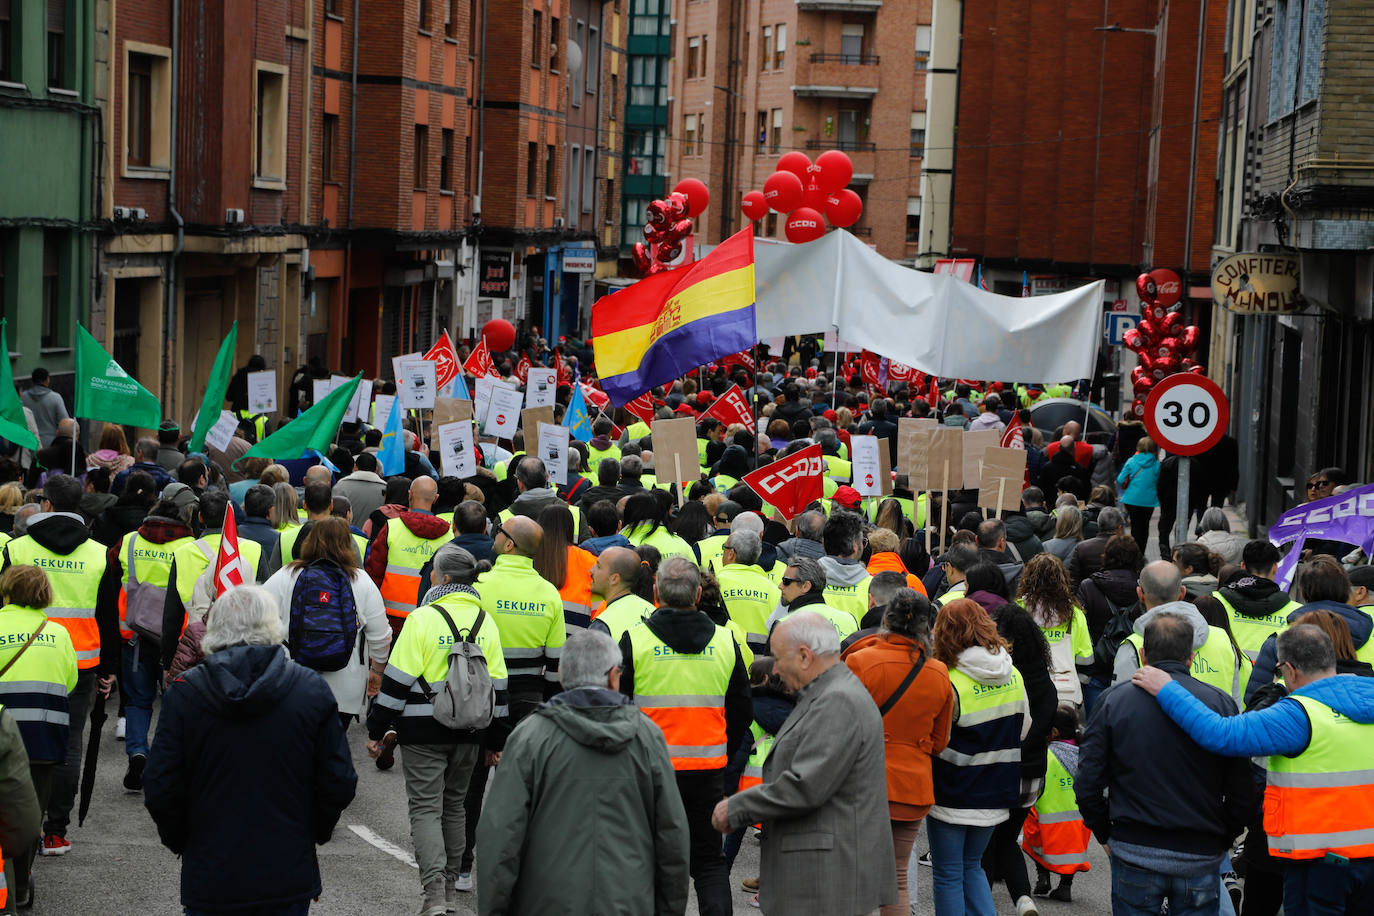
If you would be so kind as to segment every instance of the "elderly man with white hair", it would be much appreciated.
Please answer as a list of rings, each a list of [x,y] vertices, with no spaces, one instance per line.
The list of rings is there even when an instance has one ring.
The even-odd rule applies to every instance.
[[[573,633],[564,646],[559,675],[564,690],[528,717],[513,731],[494,775],[478,828],[478,909],[481,914],[573,912],[680,914],[686,909],[688,894],[688,825],[661,730],[619,691],[622,661],[620,648],[606,633],[590,630]],[[567,838],[582,834],[589,824],[615,824],[614,836],[598,837],[608,842],[569,843]]]
[[[865,687],[840,659],[839,637],[830,621],[812,611],[799,611],[777,624],[771,636],[775,673],[797,698],[796,707],[776,735],[771,752],[763,765],[762,783],[718,802],[712,824],[724,833],[752,823],[764,822],[759,898],[762,911],[793,916],[835,916],[867,913],[897,900],[896,876],[888,814],[882,716]]]
[[[290,660],[282,643],[285,633],[276,601],[260,586],[232,587],[212,605],[201,646],[207,658],[172,681],[165,694],[157,730],[144,775],[144,801],[165,846],[182,858],[181,903],[188,914],[232,909],[304,914],[323,890],[314,846],[328,841],[341,814],[354,797],[357,780],[332,691],[319,674]]]

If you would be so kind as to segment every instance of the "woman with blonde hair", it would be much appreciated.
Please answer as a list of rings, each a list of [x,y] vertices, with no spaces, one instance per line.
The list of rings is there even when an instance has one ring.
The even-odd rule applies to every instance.
[[[135,463],[122,428],[115,423],[105,423],[101,432],[98,449],[87,456],[87,468],[101,467],[108,469],[111,477],[129,468]]]
[[[0,487],[0,532],[7,536],[11,533],[15,514],[24,502],[24,490],[18,482],[9,482]]]
[[[281,531],[288,527],[301,525],[298,496],[294,487],[284,482],[278,482],[272,486],[274,501],[271,511],[270,518],[273,526],[277,531]]]
[[[1074,549],[1083,539],[1083,514],[1076,504],[1070,505],[1062,505],[1057,508],[1056,524],[1053,537],[1042,545],[1045,552],[1057,557],[1066,564]]]

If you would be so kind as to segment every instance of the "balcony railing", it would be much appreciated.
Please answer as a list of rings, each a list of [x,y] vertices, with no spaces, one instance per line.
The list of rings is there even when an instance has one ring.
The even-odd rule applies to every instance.
[[[873,233],[872,226],[852,226],[847,230],[852,234],[859,237],[871,237]]]
[[[871,53],[850,54],[817,52],[810,55],[810,62],[815,63],[837,63],[845,65],[874,66],[878,65],[880,60],[879,55]]]
[[[871,152],[876,151],[876,143],[865,141],[830,139],[812,139],[806,141],[806,149],[810,150],[825,149],[836,149],[844,151]]]

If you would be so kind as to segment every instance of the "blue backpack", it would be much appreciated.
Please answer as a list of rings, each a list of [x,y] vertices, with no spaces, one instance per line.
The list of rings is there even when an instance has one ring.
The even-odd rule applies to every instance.
[[[318,671],[337,671],[345,667],[358,639],[359,623],[350,579],[336,563],[326,559],[320,559],[303,568],[294,585],[290,605],[287,645],[291,657],[299,663]]]

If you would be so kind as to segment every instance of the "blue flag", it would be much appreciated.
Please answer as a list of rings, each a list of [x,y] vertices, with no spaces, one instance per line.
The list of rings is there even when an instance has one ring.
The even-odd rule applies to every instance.
[[[403,441],[401,400],[398,396],[392,403],[391,410],[385,425],[378,457],[383,477],[387,477],[402,474],[405,468],[405,457],[406,449]]]
[[[460,372],[454,379],[451,385],[452,397],[465,400],[472,400],[465,381],[464,375]]]
[[[563,425],[569,428],[573,438],[583,442],[588,442],[592,437],[592,422],[586,406],[585,400],[579,384],[573,383],[571,397],[564,415]]]

